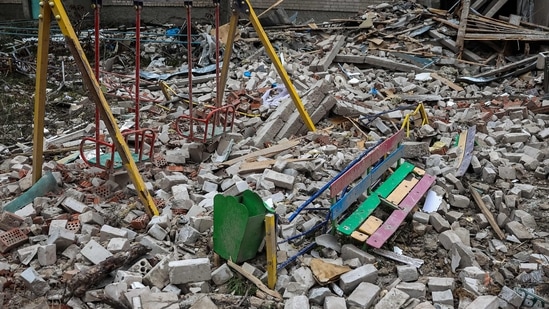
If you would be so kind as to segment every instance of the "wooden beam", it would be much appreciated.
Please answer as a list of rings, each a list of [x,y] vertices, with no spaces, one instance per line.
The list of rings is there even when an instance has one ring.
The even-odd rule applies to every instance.
[[[230,260],[227,261],[228,266],[229,266],[256,285],[260,290],[269,295],[279,300],[283,300],[282,295],[281,295],[276,291],[270,289],[260,280],[256,277],[245,270],[240,266],[236,264]]]
[[[256,151],[248,154],[222,163],[224,165],[230,165],[253,158],[260,156],[267,156],[275,154],[296,146],[300,143],[299,140],[291,140],[293,141],[288,141],[278,145]]]
[[[456,45],[456,42],[450,39],[446,36],[442,34],[435,30],[430,30],[429,33],[430,36],[438,40],[439,40],[440,44],[446,47],[455,53],[456,53],[460,52]],[[477,55],[471,51],[467,49],[464,49],[462,54],[463,58],[465,58],[468,60],[479,63],[481,63],[485,60],[483,58]]]
[[[537,60],[537,55],[530,57],[504,66],[497,69],[478,74],[473,77],[477,78],[482,77],[493,76],[497,74],[512,70],[523,65],[529,64]]]
[[[442,83],[459,92],[462,91],[464,91],[464,88],[445,78],[441,76],[437,73],[432,73],[429,75],[434,78],[442,82]]]
[[[486,4],[488,0],[478,0],[474,2],[471,6],[474,10],[477,10],[485,4]]]
[[[483,15],[487,17],[492,17],[509,1],[507,0],[499,0],[496,2],[487,10],[485,12]]]
[[[469,12],[470,8],[470,1],[472,0],[462,0],[462,7],[459,26],[458,31],[456,42],[456,45],[458,49],[458,59],[460,59],[464,49],[464,36],[465,36],[468,19]]]
[[[480,195],[472,185],[469,185],[469,190],[473,197],[477,205],[481,210],[484,215],[487,219],[489,223],[494,230],[498,238],[501,240],[505,239],[505,235],[498,225],[492,214],[485,204]]]
[[[549,41],[549,33],[538,33],[534,34],[522,33],[469,33],[465,35],[465,40],[492,40],[515,41]]]

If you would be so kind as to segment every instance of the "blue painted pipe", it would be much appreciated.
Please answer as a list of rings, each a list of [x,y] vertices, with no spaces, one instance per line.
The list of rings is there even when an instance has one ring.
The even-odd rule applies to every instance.
[[[378,143],[364,151],[360,156],[355,159],[347,166],[337,175],[327,183],[307,200],[294,211],[289,218],[290,222],[294,220],[301,211],[308,205],[318,197],[327,189],[329,188],[332,183],[333,183],[347,171],[360,161],[364,157],[369,153],[376,147],[382,143],[386,139],[381,139]]]

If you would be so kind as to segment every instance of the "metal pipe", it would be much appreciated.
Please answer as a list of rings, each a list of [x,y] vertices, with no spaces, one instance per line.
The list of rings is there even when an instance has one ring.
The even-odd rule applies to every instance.
[[[189,139],[193,141],[193,119],[194,119],[193,115],[192,86],[192,69],[193,65],[192,60],[192,48],[191,39],[192,29],[191,15],[192,1],[184,1],[184,5],[186,6],[187,20],[186,27],[187,25],[187,52],[188,74],[188,85],[189,107]]]
[[[135,50],[135,109],[135,138],[134,145],[135,153],[139,153],[140,146],[139,135],[137,131],[141,128],[139,124],[140,120],[139,108],[140,110],[140,58],[140,28],[141,10],[143,6],[143,1],[134,1],[134,5],[136,12],[136,29],[135,33],[136,37]]]
[[[101,0],[94,0],[92,6],[94,9],[94,47],[95,51],[94,60],[95,64],[94,69],[95,76],[97,81],[99,82],[100,78],[100,16]],[[96,141],[100,141],[100,114],[99,109],[96,105],[95,110],[95,137]],[[95,151],[96,165],[100,165],[100,144],[95,142]]]

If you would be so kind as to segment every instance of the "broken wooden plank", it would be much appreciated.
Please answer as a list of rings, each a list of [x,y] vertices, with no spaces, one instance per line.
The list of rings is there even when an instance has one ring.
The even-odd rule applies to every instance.
[[[298,140],[291,140],[274,146],[256,151],[239,157],[234,159],[223,162],[220,164],[226,165],[230,165],[256,157],[273,155],[275,154],[291,148],[296,146],[301,142]]]
[[[459,26],[458,28],[458,32],[456,40],[456,45],[458,49],[458,58],[461,59],[461,56],[463,52],[464,46],[464,36],[465,36],[468,19],[470,6],[470,1],[472,0],[462,0],[462,7]]]
[[[488,2],[488,0],[478,0],[474,2],[471,6],[471,8],[475,10],[479,10],[482,6]]]
[[[256,285],[260,290],[269,295],[277,299],[281,300],[283,299],[281,295],[276,291],[270,289],[260,280],[256,277],[245,270],[240,266],[236,264],[230,260],[229,261],[228,259],[227,264],[229,266]]]
[[[245,162],[240,165],[239,172],[243,174],[251,172],[260,171],[269,168],[278,161],[274,159],[267,159],[267,160],[252,162]],[[312,158],[295,158],[293,159],[286,159],[283,161],[290,162],[295,162],[313,160]]]
[[[465,40],[479,40],[483,41],[488,40],[519,41],[549,41],[549,37],[548,33],[544,32],[540,32],[536,33],[467,33],[465,36]]]
[[[398,62],[385,58],[374,56],[364,56],[364,63],[374,66],[401,72],[417,72],[415,73],[424,72],[433,72],[432,70],[419,67],[414,65]]]
[[[472,185],[468,186],[470,192],[472,195],[477,205],[480,209],[484,215],[495,232],[498,238],[501,240],[505,239],[505,235],[498,225],[493,215],[487,207],[482,199],[480,195]]]
[[[442,83],[459,92],[462,91],[464,91],[464,88],[445,78],[441,76],[437,73],[432,73],[429,75],[434,78],[442,82]]]
[[[497,2],[493,2],[492,6],[488,8],[485,11],[483,15],[487,17],[492,17],[509,1],[507,0],[498,0]]]
[[[321,72],[326,71],[333,61],[339,52],[339,51],[344,44],[346,39],[346,36],[340,35],[334,37],[332,49],[320,59],[318,60],[317,64],[313,65],[309,67],[313,72]]]
[[[529,64],[537,60],[537,55],[515,62],[509,64],[501,67],[497,69],[478,74],[474,76],[475,78],[491,76],[494,76],[501,73],[509,71],[521,66]]]
[[[337,55],[334,59],[335,62],[343,63],[364,64],[369,64],[377,67],[403,72],[435,72],[432,70],[423,68],[413,65],[394,61],[386,58],[374,56],[350,55]]]
[[[528,22],[521,20],[519,25],[531,27],[538,29],[545,30],[549,30],[549,27]],[[510,17],[503,16],[499,16],[499,18],[500,20],[510,22],[508,23],[512,24],[510,21]]]
[[[440,44],[446,47],[455,53],[456,53],[460,52],[456,45],[456,42],[450,39],[446,36],[442,34],[435,30],[430,30],[429,33],[430,36],[436,39],[440,42]],[[471,51],[467,49],[464,49],[462,55],[465,59],[475,62],[480,63],[482,63],[484,59]]]

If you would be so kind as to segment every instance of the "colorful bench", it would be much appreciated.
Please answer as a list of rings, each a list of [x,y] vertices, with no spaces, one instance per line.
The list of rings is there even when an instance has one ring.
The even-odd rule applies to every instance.
[[[330,197],[335,201],[331,207],[331,219],[335,224],[337,232],[379,249],[394,233],[423,196],[435,182],[436,177],[429,175],[409,162],[402,162],[403,148],[400,144],[405,134],[403,129],[385,140],[337,179],[330,186]],[[378,218],[371,216],[375,209],[382,203],[394,209],[384,222]],[[339,223],[341,217],[348,209],[364,192],[368,192],[368,197],[356,209]],[[386,179],[382,178],[395,164],[397,168]],[[359,181],[347,192],[346,188],[359,179]]]

